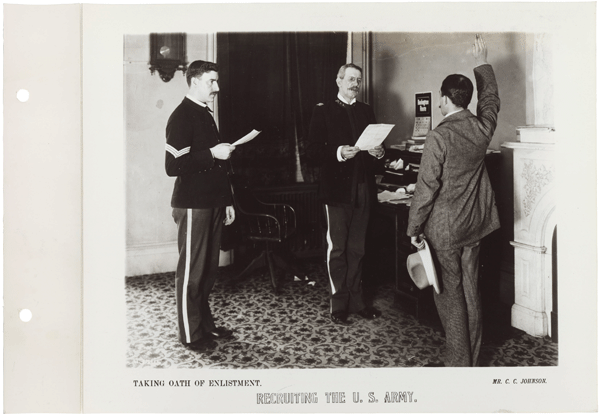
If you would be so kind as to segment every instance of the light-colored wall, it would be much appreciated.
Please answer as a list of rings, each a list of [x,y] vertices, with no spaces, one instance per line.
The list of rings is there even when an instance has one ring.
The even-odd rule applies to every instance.
[[[411,137],[414,124],[414,94],[420,92],[433,92],[432,125],[434,128],[442,119],[438,106],[438,93],[443,80],[448,74],[457,73],[466,75],[475,83],[471,48],[474,38],[474,33],[372,33],[372,69],[374,96],[374,108],[379,122],[396,124],[386,142],[387,145],[398,143]],[[515,127],[527,124],[527,101],[525,92],[527,87],[527,48],[529,47],[526,33],[484,34],[488,49],[488,62],[492,64],[496,74],[502,103],[498,126],[490,147],[498,150],[502,141],[516,141]],[[477,101],[475,95],[468,109],[475,114]]]
[[[509,241],[513,240],[513,177],[512,152],[499,146],[504,142],[517,140],[516,130],[518,126],[553,122],[553,83],[551,61],[551,38],[542,34],[516,33],[485,33],[484,37],[488,48],[488,62],[493,66],[497,79],[501,104],[497,128],[489,148],[501,151],[498,174],[500,183],[496,187],[496,198],[502,225],[501,232],[500,285],[502,302],[512,303],[514,272],[514,251]],[[385,144],[389,146],[407,139],[412,135],[415,114],[414,94],[420,92],[432,91],[432,128],[436,127],[443,118],[438,108],[439,90],[443,80],[448,74],[459,73],[466,75],[475,83],[471,50],[475,33],[421,33],[381,32],[372,34],[371,47],[372,102],[378,122],[396,124]],[[354,55],[359,58],[362,45],[361,36],[355,32],[353,44]],[[468,108],[476,114],[476,92]]]
[[[176,236],[176,227],[171,215],[170,201],[175,179],[167,176],[164,169],[165,147],[165,129],[168,118],[172,112],[182,100],[188,90],[185,78],[181,71],[177,71],[172,80],[166,83],[161,80],[157,73],[151,75],[149,68],[149,35],[128,35],[124,37],[124,75],[126,158],[127,181],[126,186],[126,219],[127,265],[126,276],[174,271],[177,259]],[[213,51],[211,43],[212,35],[187,35],[187,58],[189,62],[199,59],[208,60]]]
[[[124,67],[127,192],[127,275],[147,274],[174,270],[177,258],[175,225],[171,217],[170,199],[174,180],[164,173],[165,126],[169,116],[187,92],[185,78],[179,70],[170,82],[164,83],[157,74],[151,75],[149,69],[149,35],[129,35],[124,38]],[[470,33],[379,33],[370,33],[371,51],[366,55],[372,59],[369,66],[372,79],[372,103],[379,122],[397,124],[385,144],[397,143],[411,136],[414,119],[414,93],[428,91],[433,92],[433,127],[442,119],[437,104],[438,91],[444,77],[451,73],[463,73],[474,81],[470,51],[474,35]],[[520,33],[484,34],[489,50],[489,60],[496,72],[502,103],[498,127],[490,146],[498,150],[502,142],[516,140],[515,127],[535,123],[534,92],[534,47],[541,42],[535,35]],[[214,60],[215,52],[214,35],[187,35],[187,55],[189,62],[197,59]],[[365,66],[363,49],[366,45],[363,34],[354,32],[350,48],[355,63]],[[512,183],[511,153],[502,150],[503,182]],[[506,201],[506,216],[511,216],[511,187],[496,196]],[[476,98],[468,108],[475,112]],[[513,234],[507,233],[504,238],[510,239]]]

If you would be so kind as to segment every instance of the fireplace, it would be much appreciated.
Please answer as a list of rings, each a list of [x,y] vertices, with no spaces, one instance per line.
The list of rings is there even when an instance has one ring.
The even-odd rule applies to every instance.
[[[513,150],[514,209],[514,241],[510,242],[514,248],[515,270],[515,301],[511,310],[511,325],[532,335],[540,337],[549,335],[555,337],[557,310],[556,281],[553,277],[556,245],[554,241],[556,228],[556,201],[554,193],[555,180],[553,130],[549,128],[530,128],[520,131],[520,142],[505,142],[502,146]]]

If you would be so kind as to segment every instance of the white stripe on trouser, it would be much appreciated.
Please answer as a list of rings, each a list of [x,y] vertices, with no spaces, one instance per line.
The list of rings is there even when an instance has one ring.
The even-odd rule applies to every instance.
[[[190,269],[190,255],[191,243],[192,221],[192,209],[187,209],[187,220],[186,243],[185,252],[186,256],[185,263],[185,269],[184,280],[182,290],[182,309],[183,321],[186,339],[187,344],[191,342],[190,334],[190,330],[188,317],[187,302],[187,295],[189,279]]]
[[[333,247],[333,243],[331,237],[330,230],[331,232],[331,227],[329,219],[329,212],[328,207],[329,206],[325,205],[326,210],[327,222],[327,237],[326,235],[328,245],[327,254],[327,265],[329,277],[330,282],[332,291],[332,295],[336,293],[336,290],[331,276],[330,265],[330,258]],[[332,311],[331,304],[330,302],[330,312]]]

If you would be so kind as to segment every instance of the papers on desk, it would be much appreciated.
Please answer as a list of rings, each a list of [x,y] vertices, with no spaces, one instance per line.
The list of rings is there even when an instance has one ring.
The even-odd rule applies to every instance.
[[[424,144],[419,144],[417,145],[412,145],[408,150],[409,152],[422,153],[424,149]]]
[[[391,124],[370,124],[363,132],[357,141],[355,146],[359,147],[362,151],[371,149],[377,146],[381,145],[388,135],[391,130],[395,125]]]
[[[385,190],[377,194],[378,202],[397,203],[407,202],[412,198],[412,194],[408,194],[401,192],[393,192]]]
[[[231,145],[235,146],[243,144],[248,142],[255,138],[261,131],[252,130],[251,132],[246,135],[235,142],[231,144]]]
[[[400,158],[396,161],[394,161],[390,162],[389,167],[391,169],[397,170],[401,170],[404,169],[404,161]]]

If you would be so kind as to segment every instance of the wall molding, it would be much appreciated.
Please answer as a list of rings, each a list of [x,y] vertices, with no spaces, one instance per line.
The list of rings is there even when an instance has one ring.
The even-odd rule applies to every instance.
[[[135,276],[146,275],[169,272],[175,272],[179,255],[176,240],[169,242],[140,244],[127,247],[126,256],[126,276]],[[233,264],[234,255],[232,250],[228,251],[220,251],[219,266],[227,266]]]
[[[178,256],[177,241],[171,241],[172,242],[150,243],[140,244],[127,247],[126,255],[127,259],[126,276],[135,276],[176,271]]]
[[[515,247],[533,251],[537,253],[543,254],[546,253],[547,248],[543,246],[535,246],[524,243],[517,242],[515,241],[511,241],[510,244]]]

